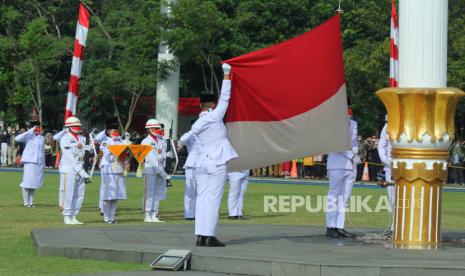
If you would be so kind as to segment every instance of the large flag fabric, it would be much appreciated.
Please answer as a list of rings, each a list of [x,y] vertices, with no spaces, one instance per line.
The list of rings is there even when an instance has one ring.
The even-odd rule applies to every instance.
[[[76,109],[78,97],[79,85],[79,81],[81,74],[82,60],[83,50],[86,45],[87,36],[89,27],[90,15],[89,11],[80,3],[79,10],[78,19],[75,37],[74,47],[71,70],[70,79],[68,89],[67,99],[65,111],[65,121],[68,117],[76,115]]]
[[[240,157],[227,163],[229,171],[258,168],[298,158],[351,149],[348,124],[346,91],[344,77],[342,44],[340,30],[340,16],[337,15],[316,28],[295,38],[276,45],[225,61],[232,66],[232,95],[226,117],[226,124],[230,141]]]
[[[391,14],[390,37],[390,87],[398,87],[399,75],[398,52],[398,26],[396,9],[395,4],[395,0],[392,0],[391,7]]]

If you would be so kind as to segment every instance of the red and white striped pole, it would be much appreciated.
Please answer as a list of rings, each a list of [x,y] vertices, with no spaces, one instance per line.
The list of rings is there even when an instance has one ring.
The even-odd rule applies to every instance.
[[[395,0],[392,0],[391,11],[391,19],[390,42],[390,87],[397,87],[399,79],[399,72],[398,49],[398,28],[397,15],[395,3]]]
[[[79,85],[79,81],[81,73],[82,61],[83,50],[86,44],[87,36],[89,28],[90,14],[88,10],[80,3],[79,12],[76,33],[75,38],[73,55],[69,85],[68,90],[66,106],[65,115],[65,120],[69,117],[76,114],[76,109],[78,97]]]

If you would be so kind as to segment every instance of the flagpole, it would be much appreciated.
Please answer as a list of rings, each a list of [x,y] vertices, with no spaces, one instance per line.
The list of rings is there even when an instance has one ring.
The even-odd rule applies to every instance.
[[[442,186],[447,180],[447,169],[448,149],[455,136],[454,117],[458,101],[465,95],[460,89],[447,87],[447,34],[448,0],[399,0],[399,87],[383,88],[376,93],[386,107],[389,119],[387,130],[392,146],[392,176],[395,181],[396,200],[394,214],[394,224],[393,243],[395,248],[404,249],[437,249],[441,241],[441,220]],[[424,22],[433,22],[436,24],[424,24]]]

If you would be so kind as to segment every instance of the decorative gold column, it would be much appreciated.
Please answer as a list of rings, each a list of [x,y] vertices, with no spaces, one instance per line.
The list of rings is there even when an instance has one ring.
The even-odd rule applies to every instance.
[[[395,187],[396,197],[394,215],[394,227],[393,240],[395,248],[418,249],[434,249],[439,245],[441,238],[441,200],[442,186],[447,179],[447,165],[448,149],[454,138],[455,131],[454,122],[455,112],[458,101],[465,95],[464,91],[454,88],[385,88],[376,93],[386,107],[389,119],[387,129],[388,135],[393,147],[392,152],[392,176],[396,183]]]

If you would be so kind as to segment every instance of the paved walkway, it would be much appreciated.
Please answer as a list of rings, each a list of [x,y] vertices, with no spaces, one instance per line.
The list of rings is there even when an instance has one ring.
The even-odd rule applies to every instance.
[[[228,245],[224,248],[207,248],[194,246],[193,225],[161,225],[124,227],[120,226],[95,228],[76,227],[53,229],[33,229],[33,237],[37,247],[38,255],[144,263],[148,264],[167,249],[185,249],[192,250],[192,269],[196,271],[251,275],[271,275],[275,276],[302,275],[407,275],[465,275],[465,249],[464,245],[465,233],[445,233],[446,242],[441,250],[429,251],[394,250],[389,242],[378,241],[369,243],[360,240],[344,239],[330,239],[324,237],[323,229],[298,226],[260,225],[220,225],[217,236]]]

